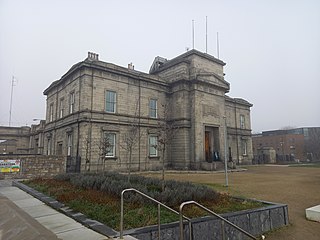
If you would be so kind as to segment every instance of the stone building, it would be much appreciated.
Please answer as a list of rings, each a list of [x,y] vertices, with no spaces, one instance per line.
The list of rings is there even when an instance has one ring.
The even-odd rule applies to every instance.
[[[29,152],[30,131],[30,127],[26,126],[22,127],[11,127],[1,126],[0,129],[0,154],[28,154]]]
[[[75,165],[82,170],[112,169],[126,170],[128,166],[128,151],[123,147],[127,134],[133,126],[137,126],[138,136],[133,149],[131,167],[135,170],[146,170],[157,169],[161,167],[160,152],[157,148],[157,132],[159,124],[166,119],[174,124],[177,128],[174,135],[166,149],[165,164],[168,168],[179,169],[210,169],[212,160],[225,160],[225,134],[227,130],[227,159],[238,164],[251,163],[253,158],[251,133],[250,112],[251,104],[245,100],[226,96],[230,89],[230,85],[224,78],[224,62],[209,55],[195,50],[191,50],[171,60],[156,56],[148,74],[135,70],[131,63],[127,68],[110,63],[100,61],[98,54],[89,52],[85,60],[76,64],[58,80],[53,82],[43,93],[47,96],[46,105],[46,122],[43,128],[43,154],[52,155],[66,155],[70,165]],[[104,146],[104,139],[108,139],[108,146]]]
[[[320,127],[310,127],[306,128],[298,128],[282,130],[265,131],[260,134],[253,135],[253,149],[254,155],[256,162],[261,163],[267,163],[265,149],[272,149],[276,153],[275,159],[277,162],[298,161],[313,161],[320,160]]]

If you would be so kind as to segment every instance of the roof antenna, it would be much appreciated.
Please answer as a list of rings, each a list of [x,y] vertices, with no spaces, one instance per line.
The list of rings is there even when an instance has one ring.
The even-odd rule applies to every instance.
[[[206,17],[206,54],[207,52],[207,15]]]
[[[218,59],[220,59],[219,54],[219,34],[217,31],[217,55]]]
[[[192,20],[192,47],[194,50],[194,20]]]
[[[12,109],[13,95],[13,87],[14,87],[16,82],[16,78],[13,76],[12,75],[11,88],[11,93],[10,102],[9,117],[9,128],[11,125]]]

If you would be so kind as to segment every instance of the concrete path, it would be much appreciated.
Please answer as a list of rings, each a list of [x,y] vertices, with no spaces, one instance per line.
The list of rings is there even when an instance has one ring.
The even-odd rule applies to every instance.
[[[0,180],[0,240],[46,240],[56,240],[60,239],[65,240],[97,240],[108,239],[107,237],[87,228],[74,220],[55,210],[46,205],[42,202],[16,187],[11,187],[11,181],[7,180]]]

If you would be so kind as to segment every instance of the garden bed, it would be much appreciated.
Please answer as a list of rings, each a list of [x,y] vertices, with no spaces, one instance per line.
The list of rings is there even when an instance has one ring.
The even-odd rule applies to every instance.
[[[208,187],[201,185],[197,185],[186,182],[166,181],[166,187],[164,191],[161,190],[161,181],[157,179],[148,178],[140,176],[131,176],[130,184],[127,180],[127,176],[114,173],[106,173],[102,174],[67,174],[59,175],[52,179],[45,179],[39,178],[23,182],[38,191],[43,193],[57,200],[75,211],[80,212],[91,218],[103,223],[116,230],[119,230],[120,216],[120,196],[123,189],[130,188],[134,188],[154,198],[179,212],[179,206],[182,202],[192,200],[196,201],[204,205],[218,213],[223,213],[262,207],[264,203],[235,199],[226,194],[221,194]],[[125,200],[125,214],[124,229],[137,228],[157,224],[157,206],[148,200],[133,193],[127,193]],[[168,223],[178,221],[179,217],[165,209],[161,209],[161,223]],[[192,206],[186,208],[184,212],[187,217],[194,218],[205,216],[206,212]]]
[[[119,230],[120,216],[120,195],[122,190],[128,188],[135,188],[166,204],[177,211],[181,202],[192,200],[199,202],[209,208],[218,213],[237,212],[234,214],[223,214],[230,220],[242,224],[248,220],[244,228],[257,234],[273,229],[271,222],[272,218],[270,214],[275,211],[280,211],[282,219],[280,225],[287,225],[286,205],[281,205],[286,209],[274,210],[274,206],[266,206],[270,203],[234,198],[225,194],[221,194],[208,187],[201,185],[196,185],[189,183],[184,183],[173,181],[167,181],[165,191],[161,191],[161,181],[157,179],[152,179],[139,176],[132,176],[130,183],[127,180],[127,176],[113,173],[106,173],[102,174],[68,174],[60,175],[53,179],[36,179],[24,182],[29,186],[59,201],[61,205],[60,207],[66,206],[75,211],[83,213],[88,217],[104,224],[109,227],[108,236],[114,236],[119,234],[112,229]],[[132,229],[126,232],[141,239],[151,239],[157,230],[157,227],[145,227],[157,224],[157,206],[133,193],[127,193],[125,201],[124,229]],[[184,215],[194,219],[193,224],[194,229],[200,228],[201,234],[204,234],[202,225],[203,223],[207,226],[214,224],[221,224],[217,220],[211,217],[203,217],[207,214],[192,206],[185,208]],[[167,231],[164,236],[171,236],[173,240],[178,232],[178,216],[171,213],[164,209],[161,209],[161,231]],[[258,222],[262,219],[262,226],[257,230],[252,230],[253,224],[260,225]],[[273,225],[278,228],[278,223]],[[242,219],[240,223],[238,218]],[[218,230],[215,234],[219,234]]]

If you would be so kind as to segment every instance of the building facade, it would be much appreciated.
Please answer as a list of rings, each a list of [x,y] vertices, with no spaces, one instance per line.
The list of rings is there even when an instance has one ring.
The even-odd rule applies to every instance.
[[[42,136],[37,137],[43,141],[43,154],[50,155],[66,155],[71,165],[76,164],[82,170],[124,170],[128,168],[128,151],[125,145],[128,135],[134,126],[138,132],[134,141],[130,166],[134,170],[150,170],[162,168],[161,154],[157,146],[159,127],[165,120],[175,124],[175,131],[174,136],[167,145],[166,154],[163,159],[167,168],[180,169],[210,169],[213,160],[220,161],[226,159],[238,164],[251,163],[253,158],[251,133],[250,112],[251,104],[245,100],[226,96],[230,89],[230,84],[224,80],[223,68],[225,63],[209,55],[195,50],[191,50],[171,60],[156,56],[148,74],[134,70],[134,66],[130,63],[126,68],[99,60],[98,54],[88,52],[88,57],[83,61],[76,64],[58,80],[52,83],[43,93],[47,96],[46,105],[46,118]]]
[[[273,162],[302,161],[313,161],[320,160],[320,127],[310,127],[308,128],[299,128],[283,130],[265,131],[260,134],[256,134],[252,136],[253,142],[253,148],[255,159],[258,163],[265,163],[270,161],[266,159],[266,149],[270,150],[275,151],[275,159]]]

